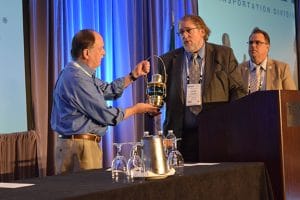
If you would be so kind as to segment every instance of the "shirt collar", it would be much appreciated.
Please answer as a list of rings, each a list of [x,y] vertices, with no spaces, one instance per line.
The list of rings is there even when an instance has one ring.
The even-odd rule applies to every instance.
[[[85,63],[78,60],[77,61],[73,61],[73,62],[78,64],[84,71],[85,72],[87,72],[91,77],[95,76],[95,72],[97,71],[91,68],[86,64]]]
[[[263,62],[259,65],[256,65],[256,64],[251,61],[253,60],[250,60],[250,71],[256,70],[254,69],[258,66],[260,66],[262,68],[264,69],[262,70],[266,70],[267,66],[267,58],[265,58]]]
[[[200,48],[198,52],[197,51],[198,57],[200,57],[202,60],[204,58],[205,52],[205,42],[204,45]],[[195,54],[190,52],[185,51],[185,53],[188,59],[190,60],[193,58],[193,54]]]

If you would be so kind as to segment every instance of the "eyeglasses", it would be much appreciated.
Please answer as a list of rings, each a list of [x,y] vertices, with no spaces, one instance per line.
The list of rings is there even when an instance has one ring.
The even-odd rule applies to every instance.
[[[259,40],[255,40],[251,41],[248,41],[247,44],[250,45],[254,44],[258,46],[262,45],[263,44],[269,44],[267,42],[257,41]]]
[[[193,28],[188,28],[179,30],[179,32],[177,32],[177,35],[181,36],[186,32],[189,34],[193,33],[192,32],[192,30],[197,29],[199,28],[195,27]]]

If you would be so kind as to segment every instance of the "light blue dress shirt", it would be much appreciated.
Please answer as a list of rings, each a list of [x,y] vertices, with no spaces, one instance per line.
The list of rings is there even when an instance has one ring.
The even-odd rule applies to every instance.
[[[106,100],[116,99],[122,95],[124,88],[124,78],[117,79],[111,83],[105,82],[95,77],[95,71],[87,66],[85,64],[73,61],[66,66],[61,73],[56,83],[53,95],[53,101],[51,119],[51,126],[53,130],[63,135],[69,135],[85,133],[93,133],[102,136],[105,134],[108,126],[114,126],[124,119],[124,113],[121,109],[112,107],[107,105]]]

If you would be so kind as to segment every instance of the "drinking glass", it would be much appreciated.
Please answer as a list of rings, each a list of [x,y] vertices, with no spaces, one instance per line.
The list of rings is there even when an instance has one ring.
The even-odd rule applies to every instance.
[[[132,183],[135,180],[142,180],[144,179],[145,171],[145,166],[144,162],[141,158],[138,153],[138,146],[142,146],[143,145],[139,142],[135,142],[137,143],[131,143],[132,145],[131,154],[130,152],[130,157],[128,160],[127,165],[127,169],[128,181],[129,179]]]
[[[177,141],[181,140],[181,138],[177,138],[173,140],[172,149],[169,154],[168,157],[168,165],[170,169],[173,168],[176,170],[175,174],[179,175],[183,175],[184,165],[184,160],[182,155],[177,149]]]
[[[127,166],[127,161],[125,157],[126,156],[121,155],[122,145],[127,144],[125,143],[113,143],[113,144],[117,149],[117,153],[116,157],[112,160],[111,168],[112,174],[112,178],[113,182],[126,182]]]

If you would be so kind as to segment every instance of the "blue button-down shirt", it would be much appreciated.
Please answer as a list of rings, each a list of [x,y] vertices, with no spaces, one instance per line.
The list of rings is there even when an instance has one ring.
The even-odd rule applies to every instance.
[[[94,77],[95,71],[82,63],[76,62],[70,62],[62,71],[57,81],[53,95],[53,102],[51,118],[51,126],[53,130],[63,135],[70,135],[84,133],[92,133],[100,135],[104,135],[108,126],[113,126],[120,122],[124,117],[124,111],[118,108],[107,106],[106,101],[118,98],[122,95],[124,88],[124,78],[117,79],[110,84]]]

